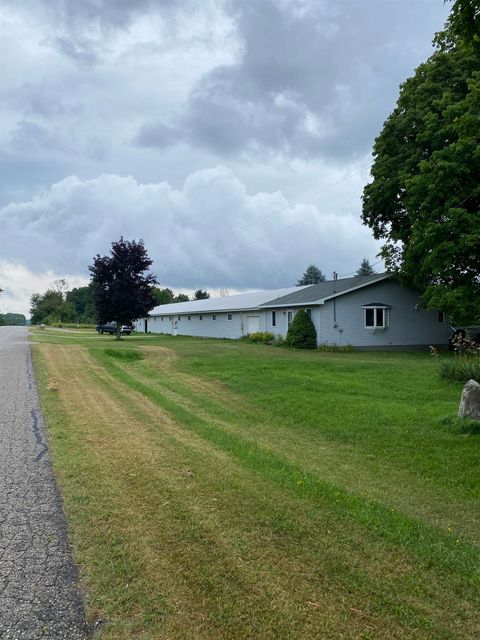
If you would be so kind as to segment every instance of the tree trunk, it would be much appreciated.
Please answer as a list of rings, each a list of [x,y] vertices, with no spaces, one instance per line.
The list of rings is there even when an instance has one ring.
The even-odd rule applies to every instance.
[[[116,326],[116,340],[121,340],[121,323],[117,321]]]

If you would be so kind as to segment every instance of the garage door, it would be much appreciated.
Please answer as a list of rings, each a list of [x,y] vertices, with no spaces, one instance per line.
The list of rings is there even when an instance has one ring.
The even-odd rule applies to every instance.
[[[250,334],[254,333],[259,332],[259,316],[257,315],[255,316],[247,316],[247,333]]]

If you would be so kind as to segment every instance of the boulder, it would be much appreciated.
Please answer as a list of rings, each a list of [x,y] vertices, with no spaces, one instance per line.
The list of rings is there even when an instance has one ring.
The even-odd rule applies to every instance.
[[[459,417],[463,417],[476,420],[480,420],[480,384],[471,378],[465,385],[463,389],[458,412]]]

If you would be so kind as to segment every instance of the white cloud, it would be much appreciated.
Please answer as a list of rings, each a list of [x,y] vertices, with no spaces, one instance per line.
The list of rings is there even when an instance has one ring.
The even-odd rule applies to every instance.
[[[374,257],[378,247],[368,230],[362,227],[358,213],[360,175],[337,177],[337,184],[297,203],[290,202],[280,191],[249,194],[244,184],[227,168],[219,166],[190,174],[181,189],[175,189],[168,182],[141,184],[129,176],[103,175],[91,180],[82,180],[74,176],[65,179],[26,202],[10,204],[0,210],[0,224],[3,232],[0,247],[4,259],[11,263],[17,261],[32,273],[42,273],[44,279],[68,272],[85,278],[95,253],[108,254],[111,242],[122,235],[127,239],[143,238],[154,263],[153,269],[163,286],[188,289],[204,288],[261,289],[293,284],[309,263],[314,262],[327,273],[347,273],[355,270],[364,256]],[[307,203],[314,198],[323,200],[321,205]]]
[[[0,288],[4,289],[0,296],[0,313],[21,313],[29,317],[30,298],[33,293],[43,293],[52,286],[52,283],[60,278],[66,278],[69,288],[84,286],[87,282],[87,278],[76,275],[57,274],[52,271],[44,272],[46,273],[33,272],[24,265],[18,262],[11,262],[4,260],[0,260]]]

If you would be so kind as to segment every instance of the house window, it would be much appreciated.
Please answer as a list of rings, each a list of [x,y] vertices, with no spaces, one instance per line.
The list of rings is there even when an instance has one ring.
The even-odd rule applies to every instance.
[[[170,322],[172,319],[172,317],[170,316],[168,318]]]
[[[188,321],[192,320],[191,319],[191,316],[190,315],[186,316],[188,317]]]
[[[181,319],[180,315],[179,317],[178,315],[178,321],[182,320]]]
[[[445,320],[445,315],[443,311],[439,311],[438,314],[438,322],[444,324]]]
[[[311,311],[313,310],[309,309],[306,309],[305,311],[307,316],[308,316],[309,319],[311,319]]]
[[[164,318],[162,315],[161,320],[163,323]]]
[[[276,327],[276,311],[272,311],[271,323],[272,327]]]
[[[216,315],[214,315],[216,314],[212,315],[212,320],[216,320]]]
[[[295,313],[291,310],[287,312],[287,325],[289,328],[293,320],[294,314]]]
[[[364,325],[366,329],[375,330],[385,330],[388,326],[388,311],[389,307],[387,305],[374,304],[370,305],[363,306],[364,312]]]
[[[227,316],[227,318],[229,321],[233,320],[233,316],[230,312]]]
[[[203,320],[203,316],[201,314],[199,317],[199,320]]]

